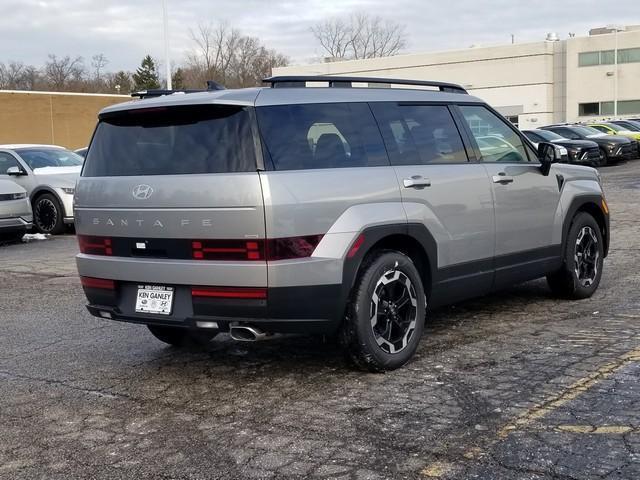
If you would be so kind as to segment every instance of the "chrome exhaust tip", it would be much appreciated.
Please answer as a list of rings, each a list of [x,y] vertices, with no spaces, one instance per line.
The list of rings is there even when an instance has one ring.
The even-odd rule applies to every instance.
[[[258,328],[252,326],[236,325],[232,325],[229,330],[229,334],[233,340],[245,342],[252,342],[264,339],[267,335],[266,333]]]

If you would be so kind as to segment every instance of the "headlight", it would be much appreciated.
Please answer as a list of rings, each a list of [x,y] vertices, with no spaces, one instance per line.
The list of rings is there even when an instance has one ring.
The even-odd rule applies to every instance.
[[[565,147],[561,146],[558,147],[558,148],[560,155],[567,155],[567,149]]]
[[[70,195],[73,195],[75,190],[74,188],[62,188],[63,192]]]
[[[22,192],[20,193],[14,193],[11,198],[14,200],[25,199],[26,197],[26,192]]]

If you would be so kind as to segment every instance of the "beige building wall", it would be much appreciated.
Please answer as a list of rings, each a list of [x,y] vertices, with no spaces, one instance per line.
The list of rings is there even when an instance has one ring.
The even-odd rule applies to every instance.
[[[0,144],[15,143],[38,143],[59,145],[72,149],[86,146],[89,142],[97,121],[97,114],[103,108],[109,105],[130,100],[129,96],[119,95],[85,94],[42,92],[0,91]]]
[[[341,75],[447,81],[460,84],[472,94],[486,101],[504,115],[516,118],[521,129],[534,128],[557,122],[593,119],[597,117],[579,117],[578,104],[587,102],[614,101],[614,65],[578,67],[578,54],[582,52],[614,49],[615,35],[611,33],[555,41],[545,41],[430,53],[405,55],[374,59],[323,63],[276,68],[273,75]],[[618,65],[618,100],[640,100],[640,62]],[[640,48],[640,27],[629,26],[626,32],[618,33],[618,46],[620,48]]]
[[[567,91],[567,117],[571,119],[588,120],[594,117],[579,117],[579,104],[593,102],[608,102],[614,100],[614,90],[616,70],[615,65],[600,65],[579,67],[579,53],[584,52],[613,50],[615,46],[615,34],[611,33],[586,37],[574,38],[566,40],[567,48],[567,83],[570,87]],[[640,63],[631,63],[619,64],[617,68],[618,82],[618,100],[640,100]],[[640,29],[618,33],[618,49],[640,48]],[[601,118],[609,117],[612,115],[605,115]]]

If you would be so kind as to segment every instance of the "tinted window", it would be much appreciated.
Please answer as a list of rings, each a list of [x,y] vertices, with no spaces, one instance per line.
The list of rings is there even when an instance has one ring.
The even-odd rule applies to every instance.
[[[0,175],[5,175],[8,169],[12,167],[20,167],[17,161],[11,154],[4,152],[0,152]]]
[[[544,141],[544,139],[540,136],[535,133],[527,131],[525,132],[523,132],[527,138],[533,142],[538,143]]]
[[[461,138],[450,113],[446,106],[401,106],[390,103],[373,103],[371,105],[383,135],[384,140],[390,155],[392,164],[397,165],[407,165],[441,163],[462,163],[468,161]]]
[[[20,149],[16,151],[19,155],[28,165],[33,170],[38,168],[53,167],[70,167],[82,165],[83,159],[76,154],[70,151],[62,149],[32,149]]]
[[[507,125],[505,121],[483,106],[461,106],[460,108],[463,115],[472,132],[484,162],[520,162],[529,161],[522,141],[518,134]]]
[[[388,165],[388,160],[381,137],[368,105],[364,103],[340,103],[338,104],[318,104],[282,105],[256,108],[258,123],[266,150],[266,154],[275,170],[289,170],[375,166]]]
[[[582,137],[568,128],[562,127],[556,127],[558,128],[550,129],[550,130],[566,138],[571,139],[581,139]]]
[[[547,141],[550,142],[558,140],[564,140],[564,138],[556,133],[550,131],[544,130],[539,130],[535,132],[539,137],[543,139],[543,141]]]
[[[229,106],[213,106],[207,105],[132,110],[105,116],[98,125],[87,157],[83,176],[116,176],[194,174],[256,171],[255,155],[248,112],[243,107]]]

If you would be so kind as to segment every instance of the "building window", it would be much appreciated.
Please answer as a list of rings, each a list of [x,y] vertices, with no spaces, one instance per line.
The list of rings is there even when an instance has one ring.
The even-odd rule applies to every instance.
[[[605,50],[603,51],[585,52],[579,53],[579,66],[611,65],[615,63],[615,50]],[[630,48],[626,49],[618,49],[618,63],[636,63],[640,62],[640,48]]]
[[[511,122],[514,126],[518,127],[519,124],[518,115],[514,115],[510,116],[506,116],[506,119]]]
[[[614,115],[614,101],[605,101],[603,102],[599,102],[579,103],[579,116],[583,116]],[[623,115],[640,114],[640,100],[627,100],[623,101],[618,101],[618,114]]]
[[[618,113],[623,115],[636,114],[640,114],[640,100],[632,100],[628,101],[618,101]]]
[[[599,52],[584,52],[579,54],[579,66],[591,66],[600,64],[600,59]]]
[[[622,49],[618,50],[618,63],[631,63],[640,62],[640,48],[631,48],[629,49]]]
[[[590,103],[583,103],[579,104],[579,116],[595,116],[600,114],[600,104],[597,102]]]

